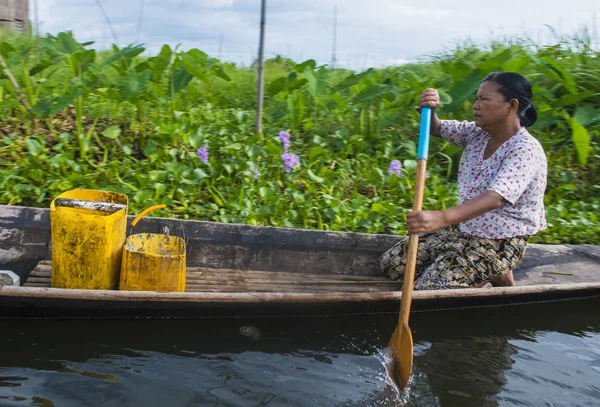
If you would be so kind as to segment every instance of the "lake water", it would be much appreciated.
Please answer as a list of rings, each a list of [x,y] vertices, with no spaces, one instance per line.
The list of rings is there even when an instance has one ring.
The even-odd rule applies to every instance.
[[[393,406],[600,406],[600,298],[558,303],[435,312],[418,312],[411,315],[415,352],[413,376],[406,392],[398,395],[389,385],[384,363],[387,343],[395,327],[397,314],[322,318],[148,320],[0,320],[0,406]]]

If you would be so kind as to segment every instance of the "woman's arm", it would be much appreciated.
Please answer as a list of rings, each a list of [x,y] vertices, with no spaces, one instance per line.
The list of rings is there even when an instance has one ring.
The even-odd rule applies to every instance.
[[[434,136],[441,137],[441,121],[435,112],[433,110],[432,117],[430,130],[430,134]]]
[[[420,96],[419,106],[417,108],[418,111],[421,112],[421,108],[428,107],[432,109],[432,117],[430,130],[430,134],[435,136],[440,137],[441,121],[436,114],[436,110],[440,104],[440,98],[439,93],[436,89],[429,88],[422,92]]]
[[[441,228],[457,224],[482,215],[494,209],[501,208],[504,204],[504,200],[502,196],[496,192],[488,190],[475,198],[459,205],[442,211],[413,211],[408,213],[407,217],[408,219],[407,223],[409,233],[428,233],[433,232]]]

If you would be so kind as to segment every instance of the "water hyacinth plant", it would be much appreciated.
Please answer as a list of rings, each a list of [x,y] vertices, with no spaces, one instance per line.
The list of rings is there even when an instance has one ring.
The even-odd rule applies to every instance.
[[[197,149],[197,154],[200,160],[204,163],[208,163],[209,159],[208,151],[206,147],[204,146],[202,146]]]
[[[300,157],[292,153],[286,152],[281,155],[281,157],[283,161],[283,166],[284,170],[288,173],[291,173],[294,169],[296,167],[300,165]]]
[[[281,131],[279,134],[279,140],[283,145],[284,149],[284,153],[281,154],[281,158],[283,162],[283,169],[288,173],[293,172],[294,168],[300,165],[300,157],[288,151],[290,144],[291,135],[285,131]]]
[[[281,131],[279,134],[279,139],[283,145],[285,153],[286,151],[287,153],[290,142],[290,137],[291,137],[289,133],[285,131]]]
[[[403,175],[402,171],[401,173],[402,165],[399,160],[392,160],[389,166],[388,173],[390,176],[395,175],[399,177],[400,177],[404,176]]]
[[[166,204],[169,208],[154,215],[189,219],[373,233],[406,233],[406,214],[413,202],[418,113],[409,108],[425,87],[440,90],[443,119],[471,120],[473,98],[482,78],[491,71],[516,70],[532,80],[539,119],[530,130],[547,152],[549,173],[546,200],[548,229],[532,238],[532,242],[600,244],[600,55],[584,38],[562,39],[548,48],[520,40],[493,43],[484,48],[467,44],[414,64],[355,72],[318,65],[314,60],[296,62],[279,56],[265,62],[264,133],[275,135],[266,139],[255,134],[256,70],[220,62],[197,49],[185,51],[165,45],[157,56],[147,58],[141,45],[104,51],[92,52],[91,45],[77,43],[69,32],[36,40],[28,36],[7,37],[0,32],[0,49],[26,100],[30,110],[6,78],[0,78],[0,203],[44,207],[59,193],[76,188],[108,190],[128,194],[132,211],[140,211],[153,204]],[[431,141],[424,205],[425,209],[441,209],[457,204],[456,176],[462,151],[435,137]]]

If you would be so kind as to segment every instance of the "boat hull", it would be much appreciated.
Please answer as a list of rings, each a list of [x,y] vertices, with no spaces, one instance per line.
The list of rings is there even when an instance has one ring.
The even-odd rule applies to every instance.
[[[176,293],[136,292],[15,287],[5,286],[0,289],[0,318],[190,318],[247,317],[320,316],[398,313],[402,292],[353,293]],[[540,285],[512,287],[413,292],[412,311],[437,311],[450,309],[503,306],[587,298],[600,296],[600,283],[580,283],[574,284]]]
[[[19,273],[24,286],[0,286],[0,318],[107,318],[222,317],[343,315],[398,312],[401,296],[400,285],[381,275],[378,264],[379,257],[402,237],[389,235],[304,230],[158,218],[145,218],[136,228],[136,233],[162,233],[181,237],[186,241],[187,279],[185,293],[132,292],[113,290],[86,290],[50,288],[51,270],[51,233],[48,209],[7,206],[0,205],[0,269],[9,269]],[[488,288],[414,292],[412,310],[425,311],[472,307],[483,307],[585,298],[600,295],[600,251],[597,246],[529,245],[524,261],[514,272],[517,286]]]

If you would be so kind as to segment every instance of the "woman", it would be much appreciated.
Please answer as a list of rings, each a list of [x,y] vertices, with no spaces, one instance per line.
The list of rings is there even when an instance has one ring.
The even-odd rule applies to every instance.
[[[421,234],[417,256],[415,289],[440,289],[483,286],[489,283],[496,286],[511,286],[515,285],[512,271],[520,262],[525,251],[528,237],[546,228],[546,223],[543,199],[547,180],[547,161],[542,145],[525,130],[537,120],[537,110],[531,102],[532,96],[531,85],[524,77],[516,73],[502,72],[489,74],[480,85],[474,103],[474,122],[441,120],[434,114],[440,103],[439,93],[434,89],[427,89],[421,95],[419,108],[430,107],[432,111],[431,133],[463,148],[458,177],[459,205],[442,211],[416,211],[408,213],[408,232]],[[380,257],[381,270],[394,279],[402,279],[405,266],[405,254],[408,248],[408,239],[404,238]]]

